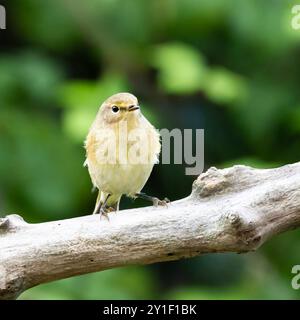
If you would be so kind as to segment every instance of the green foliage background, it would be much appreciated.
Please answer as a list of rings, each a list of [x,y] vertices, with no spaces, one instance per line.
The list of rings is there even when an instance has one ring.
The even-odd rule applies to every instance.
[[[205,168],[211,166],[223,167],[238,163],[261,167],[271,167],[299,161],[300,155],[300,32],[291,28],[291,8],[298,1],[268,0],[163,0],[89,0],[81,1],[59,0],[44,1],[34,0],[11,0],[5,3],[7,14],[7,31],[0,30],[0,214],[19,213],[29,222],[41,222],[84,215],[91,212],[95,201],[87,171],[82,165],[84,161],[83,141],[89,126],[103,100],[110,95],[119,91],[129,91],[138,96],[144,113],[157,128],[205,128]],[[298,299],[299,292],[291,289],[291,266],[300,263],[299,247],[300,243],[299,230],[276,237],[257,252],[245,255],[227,254],[215,254],[182,261],[159,264],[151,266],[121,268],[50,283],[28,290],[20,299],[142,299],[146,298],[233,299]],[[185,165],[157,165],[145,189],[147,193],[174,200],[189,194],[194,177],[184,176]],[[123,200],[122,208],[144,206],[144,202]]]

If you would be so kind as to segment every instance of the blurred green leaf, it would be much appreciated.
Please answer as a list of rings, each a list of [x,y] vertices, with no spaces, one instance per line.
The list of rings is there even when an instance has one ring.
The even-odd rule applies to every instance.
[[[23,112],[16,113],[14,109],[10,111],[0,110],[0,144],[1,148],[0,167],[0,181],[4,194],[1,196],[6,198],[6,206],[1,208],[4,212],[16,210],[21,212],[35,221],[45,221],[60,218],[62,214],[66,216],[74,215],[79,210],[78,206],[81,200],[89,191],[89,184],[86,170],[82,166],[84,159],[84,149],[74,148],[56,125],[44,117]]]
[[[118,92],[122,92],[127,91],[128,86],[124,77],[118,74],[108,73],[97,82],[76,80],[65,84],[61,90],[61,99],[62,107],[64,107],[63,127],[67,135],[75,141],[82,143],[86,135],[91,124],[95,117],[97,112],[103,101],[105,101],[109,96]]]
[[[3,102],[2,107],[5,107],[8,103],[17,104],[25,104],[41,108],[49,107],[49,105],[55,101],[59,86],[63,79],[63,71],[59,64],[48,57],[44,55],[30,51],[24,51],[17,54],[10,55],[4,54],[0,56],[0,67],[1,71],[0,78],[0,90]]]
[[[207,74],[204,91],[211,100],[216,103],[225,104],[230,104],[235,103],[241,101],[246,98],[247,94],[247,87],[245,79],[238,75],[223,68],[218,68],[216,67],[209,70]]]
[[[288,117],[288,121],[289,127],[293,133],[299,133],[300,131],[300,104],[299,107],[293,108],[290,111]]]
[[[157,68],[159,73],[158,78],[159,84],[167,93],[186,94],[194,93],[203,87],[206,74],[206,67],[204,58],[200,52],[198,52],[193,48],[185,44],[179,43],[170,43],[168,44],[160,45],[155,48],[151,62],[152,65]]]
[[[25,39],[30,41],[35,44],[41,45],[45,48],[51,48],[51,50],[58,50],[60,51],[65,50],[72,45],[78,40],[78,36],[80,35],[79,28],[75,23],[69,10],[67,10],[67,2],[55,0],[44,2],[42,6],[37,0],[25,0],[20,2],[15,6],[11,6],[15,17],[13,26]]]

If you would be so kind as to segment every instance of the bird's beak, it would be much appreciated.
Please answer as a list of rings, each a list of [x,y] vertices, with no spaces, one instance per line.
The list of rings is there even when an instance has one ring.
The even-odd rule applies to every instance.
[[[128,111],[134,111],[139,109],[141,108],[137,105],[132,105],[134,106],[130,106],[128,109]]]

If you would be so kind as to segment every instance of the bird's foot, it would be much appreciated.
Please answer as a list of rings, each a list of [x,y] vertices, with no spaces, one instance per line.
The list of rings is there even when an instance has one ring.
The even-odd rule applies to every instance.
[[[168,203],[170,203],[170,200],[167,198],[162,199],[164,200],[160,200],[160,199],[156,197],[152,197],[153,206],[155,207],[162,206],[168,206]]]
[[[111,212],[107,210],[110,208],[103,208],[103,206],[100,210],[99,214],[100,216],[100,220],[107,219],[105,220],[109,221],[108,213]]]
[[[167,206],[170,201],[168,198],[163,199],[165,200],[160,200],[159,198],[146,195],[145,193],[137,193],[134,195],[138,198],[141,198],[145,200],[151,201],[155,207],[160,206]]]

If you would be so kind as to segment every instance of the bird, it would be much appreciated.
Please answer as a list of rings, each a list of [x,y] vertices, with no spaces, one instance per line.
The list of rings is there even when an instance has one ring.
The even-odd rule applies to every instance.
[[[98,190],[98,194],[93,214],[99,214],[108,218],[108,213],[114,211],[118,211],[121,197],[124,195],[133,199],[140,198],[151,201],[155,207],[159,205],[165,206],[169,201],[166,197],[163,201],[156,197],[149,196],[141,191],[146,183],[152,171],[153,167],[158,161],[161,148],[160,137],[159,133],[155,128],[145,117],[142,113],[137,99],[132,93],[122,92],[113,95],[108,98],[102,103],[86,137],[84,144],[86,151],[86,159],[84,164],[87,168],[93,185]]]

